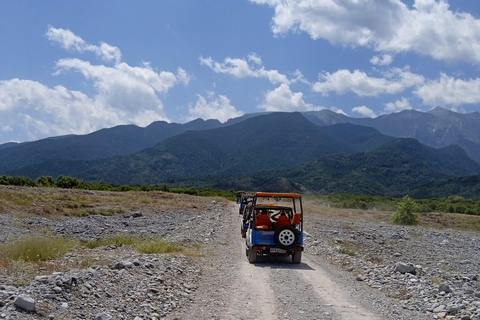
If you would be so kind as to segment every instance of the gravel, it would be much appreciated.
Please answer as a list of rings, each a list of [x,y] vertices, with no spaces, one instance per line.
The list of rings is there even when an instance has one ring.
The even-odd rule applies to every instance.
[[[340,306],[346,309],[351,308],[360,312],[372,312],[380,319],[480,319],[480,238],[478,233],[468,233],[449,230],[432,230],[415,227],[403,227],[369,223],[356,223],[323,219],[317,216],[306,216],[309,232],[305,238],[306,247],[302,265],[293,265],[284,258],[262,259],[255,265],[248,264],[244,252],[244,241],[240,235],[240,218],[235,204],[211,202],[206,207],[153,213],[148,210],[111,216],[67,217],[51,219],[41,217],[19,218],[0,211],[0,242],[5,243],[26,234],[42,233],[47,227],[54,234],[89,240],[120,233],[135,235],[146,238],[160,237],[180,242],[189,248],[182,254],[141,254],[129,246],[107,246],[94,249],[77,248],[52,263],[70,267],[60,271],[51,271],[46,267],[31,278],[19,279],[18,273],[0,269],[0,319],[280,319],[352,319],[318,293],[322,286],[307,277],[322,269],[345,294],[345,299],[352,302],[352,306]],[[82,261],[88,261],[88,266],[82,266]]]

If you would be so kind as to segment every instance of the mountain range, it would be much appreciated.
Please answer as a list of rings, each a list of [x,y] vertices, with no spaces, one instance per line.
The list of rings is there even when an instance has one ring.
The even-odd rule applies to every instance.
[[[235,189],[367,194],[378,195],[402,195],[423,188],[421,194],[426,194],[430,183],[441,194],[441,181],[465,181],[465,177],[480,175],[480,114],[460,114],[438,107],[426,113],[410,110],[374,118],[352,118],[326,110],[312,112],[252,114],[230,120],[223,124],[215,120],[197,120],[184,124],[156,122],[144,128],[128,125],[105,129],[86,135],[69,135],[16,144],[12,143],[0,145],[0,175],[23,176],[35,179],[41,176],[72,176],[87,181],[99,181],[116,184],[187,185]]]

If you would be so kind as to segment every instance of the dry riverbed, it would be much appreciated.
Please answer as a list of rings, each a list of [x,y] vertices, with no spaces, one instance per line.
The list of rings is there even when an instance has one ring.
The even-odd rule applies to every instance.
[[[261,259],[256,265],[249,264],[245,256],[244,240],[240,234],[240,218],[237,205],[224,200],[157,193],[110,193],[86,191],[0,187],[0,242],[6,244],[20,237],[47,234],[87,241],[118,234],[133,235],[146,239],[159,237],[181,244],[184,251],[164,254],[141,254],[131,246],[107,245],[92,249],[80,246],[53,261],[30,263],[0,259],[0,319],[202,319],[480,319],[480,238],[478,232],[466,232],[417,227],[398,227],[368,219],[348,219],[340,209],[337,213],[321,208],[306,214],[307,233],[305,253],[301,265],[293,265],[285,258]]]

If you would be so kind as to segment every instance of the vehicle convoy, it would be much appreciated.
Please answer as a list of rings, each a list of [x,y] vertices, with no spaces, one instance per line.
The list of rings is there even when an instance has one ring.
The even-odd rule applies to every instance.
[[[246,242],[246,253],[249,263],[256,263],[259,256],[291,256],[293,264],[300,264],[303,250],[303,208],[300,194],[294,193],[283,193],[257,192],[251,198],[251,202],[247,201],[241,214],[243,214],[242,227],[242,237],[245,232]]]
[[[242,238],[246,238],[246,233],[248,229],[249,223],[249,217],[251,210],[252,206],[253,196],[249,195],[248,195],[244,192],[240,192],[238,193],[237,194],[237,204],[240,204],[239,209],[239,214],[242,215],[241,228],[241,230]]]

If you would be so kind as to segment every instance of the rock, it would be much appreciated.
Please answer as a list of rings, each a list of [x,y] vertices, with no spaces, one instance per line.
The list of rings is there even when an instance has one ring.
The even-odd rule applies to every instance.
[[[34,299],[27,295],[26,295],[20,294],[22,295],[17,296],[15,300],[14,301],[14,305],[19,308],[25,310],[25,311],[34,312],[36,311],[36,304]]]
[[[133,214],[132,212],[132,217],[134,218],[138,218],[143,216],[143,213],[141,212],[134,212]]]
[[[135,265],[132,262],[128,261],[120,261],[116,263],[115,262],[114,268],[116,269],[120,269],[131,268]]]
[[[446,293],[451,293],[452,291],[449,285],[445,284],[446,283],[441,283],[438,288],[438,289],[441,293],[442,291]]]
[[[406,274],[407,273],[412,274],[416,274],[416,267],[410,264],[406,264],[402,262],[397,262],[395,266],[394,271],[402,274]]]
[[[108,314],[103,312],[99,314],[98,313],[95,317],[95,320],[110,320],[114,319]]]
[[[359,275],[355,277],[356,281],[365,281],[365,277],[363,275]]]

